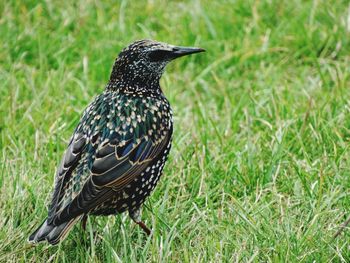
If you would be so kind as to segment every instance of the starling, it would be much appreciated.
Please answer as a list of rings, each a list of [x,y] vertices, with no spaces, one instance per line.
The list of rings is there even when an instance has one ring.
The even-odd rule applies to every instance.
[[[127,211],[132,219],[136,223],[149,235],[150,231],[141,220],[141,207],[144,202],[156,185],[160,177],[171,147],[173,125],[171,108],[161,89],[159,82],[165,67],[173,59],[187,55],[205,51],[200,48],[175,46],[151,40],[141,40],[133,43],[121,51],[114,63],[110,78],[103,93],[96,97],[83,113],[81,119],[72,136],[56,173],[54,187],[47,217],[37,230],[29,238],[29,242],[36,243],[45,240],[52,245],[56,244],[62,240],[77,221],[82,220],[83,226],[88,215],[108,215],[121,213]]]

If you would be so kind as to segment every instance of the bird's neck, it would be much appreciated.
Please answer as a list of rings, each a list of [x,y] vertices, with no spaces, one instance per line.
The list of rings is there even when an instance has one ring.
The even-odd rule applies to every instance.
[[[159,82],[159,78],[152,78],[154,79],[148,78],[141,78],[137,77],[132,79],[126,78],[111,78],[108,83],[106,87],[107,90],[112,91],[123,93],[146,94],[162,94],[162,93]]]
[[[135,93],[162,93],[160,87],[160,83],[161,74],[156,74],[151,72],[147,72],[141,71],[141,72],[134,70],[128,68],[114,67],[111,74],[110,79],[106,87],[107,91],[108,90],[120,92]]]

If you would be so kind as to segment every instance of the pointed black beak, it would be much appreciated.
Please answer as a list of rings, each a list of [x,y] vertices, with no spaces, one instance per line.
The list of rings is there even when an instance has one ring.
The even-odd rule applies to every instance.
[[[201,48],[193,47],[170,46],[169,46],[168,48],[164,49],[158,49],[150,51],[148,55],[151,62],[168,61],[184,56],[196,53],[204,52],[205,50]]]
[[[175,46],[171,52],[172,56],[172,59],[178,58],[184,56],[196,53],[205,52],[205,50],[201,48],[193,47],[189,47]]]

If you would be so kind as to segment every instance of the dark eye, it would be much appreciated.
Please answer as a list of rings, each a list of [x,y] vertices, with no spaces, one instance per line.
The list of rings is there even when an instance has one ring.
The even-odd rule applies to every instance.
[[[149,58],[151,62],[157,62],[167,60],[170,56],[171,51],[170,53],[170,51],[160,50],[154,50],[149,53]]]

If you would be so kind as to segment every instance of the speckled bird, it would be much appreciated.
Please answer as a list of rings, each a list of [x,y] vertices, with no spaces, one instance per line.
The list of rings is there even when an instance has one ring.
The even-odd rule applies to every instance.
[[[171,108],[161,89],[159,81],[166,66],[170,61],[183,56],[204,51],[200,48],[175,46],[151,40],[141,40],[133,43],[121,51],[114,63],[110,78],[103,93],[96,97],[83,113],[81,119],[72,136],[56,173],[53,193],[47,217],[37,230],[29,237],[29,242],[36,243],[44,240],[53,245],[63,240],[74,224],[81,220],[85,229],[87,215],[106,215],[117,214],[127,211],[134,222],[138,224],[149,235],[151,230],[141,220],[141,211],[142,205],[155,187],[161,175],[171,147],[173,125]]]

